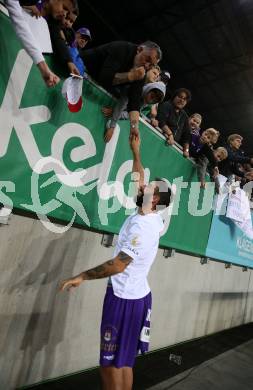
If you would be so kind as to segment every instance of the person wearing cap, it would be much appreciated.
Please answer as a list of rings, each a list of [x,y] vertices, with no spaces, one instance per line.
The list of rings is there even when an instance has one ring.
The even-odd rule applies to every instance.
[[[63,36],[66,40],[66,44],[68,45],[69,50],[72,61],[75,65],[79,71],[80,75],[83,76],[86,72],[86,68],[84,63],[83,60],[80,55],[79,50],[80,47],[84,48],[89,41],[91,40],[91,36],[90,31],[86,28],[82,28],[78,30],[75,32],[73,31],[72,26],[63,30]],[[74,33],[75,38],[71,40],[71,32]],[[69,35],[70,38],[69,40],[66,39]]]
[[[166,90],[165,83],[158,81],[160,82],[153,82],[145,84],[143,88],[141,108],[141,113],[144,113],[145,109],[149,108],[154,104],[161,102],[164,98]],[[119,119],[129,119],[129,115],[126,109],[128,101],[127,96],[122,95],[119,99],[117,103],[112,112],[112,118],[107,122],[105,135],[104,138],[105,142],[109,142],[112,137],[114,130]]]
[[[80,80],[80,78],[73,77],[69,77],[64,83],[62,91],[63,96],[66,98],[68,105],[69,110],[72,112],[77,112],[81,110],[82,106],[82,90],[83,80]],[[85,65],[81,57],[75,39],[72,44],[68,43],[69,51],[73,62],[76,66],[80,73],[83,78],[87,78],[86,69]],[[91,39],[91,35],[89,30],[85,28],[78,29],[78,35],[84,33],[89,35],[89,39],[86,38],[86,43]],[[67,30],[72,29],[72,25],[70,26]],[[74,94],[70,91],[75,91]],[[82,44],[83,47],[86,46]],[[65,31],[66,33],[66,28]]]
[[[158,82],[150,83],[146,84],[143,88],[143,104],[141,108],[141,114],[146,117],[148,117],[153,106],[163,101],[165,96],[166,91],[166,87],[164,83],[160,81],[156,81]]]
[[[84,49],[85,46],[92,40],[90,31],[88,28],[82,27],[83,28],[79,28],[75,33],[75,37],[74,46],[78,48],[76,49]]]
[[[188,89],[184,88],[180,88],[175,91],[170,101],[162,102],[158,107],[158,112],[157,117],[160,127],[164,134],[168,144],[172,145],[176,142],[183,146],[183,153],[184,157],[189,157],[189,146],[191,137],[189,124],[188,120],[188,116],[184,109],[187,104],[191,99],[191,93]]]
[[[88,74],[104,88],[118,98],[127,88],[128,105],[127,109],[129,113],[130,123],[130,133],[139,137],[139,117],[142,95],[142,90],[145,80],[145,75],[150,66],[155,65],[161,60],[162,54],[160,47],[155,42],[147,41],[139,45],[123,41],[116,41],[88,50],[81,49],[80,54],[87,68]]]
[[[172,192],[166,179],[157,179],[148,185],[144,185],[144,170],[141,162],[140,151],[140,141],[139,137],[131,136],[130,141],[133,158],[133,166],[132,171],[138,193],[136,203],[137,211],[126,219],[119,232],[119,238],[112,258],[93,268],[82,272],[78,275],[62,281],[59,287],[60,291],[70,291],[84,283],[88,283],[92,280],[109,277],[104,301],[100,332],[100,373],[104,389],[132,389],[133,383],[133,368],[138,352],[144,353],[148,351],[150,335],[150,327],[152,304],[152,297],[147,278],[149,271],[158,251],[159,239],[164,229],[164,224],[161,213],[166,212],[166,208],[170,205]]]
[[[83,60],[80,55],[79,50],[81,48],[83,49],[86,45],[91,39],[91,35],[89,30],[88,29],[83,27],[84,28],[81,28],[75,32],[74,33],[75,39],[70,42],[67,43],[69,48],[70,54],[73,62],[79,71],[80,75],[84,76],[86,72],[86,68],[84,63]],[[71,30],[73,31],[72,27]]]

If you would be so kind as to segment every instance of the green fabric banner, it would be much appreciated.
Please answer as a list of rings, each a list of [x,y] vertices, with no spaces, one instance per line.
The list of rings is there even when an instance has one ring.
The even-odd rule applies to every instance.
[[[46,215],[65,221],[70,225],[74,222],[89,228],[118,233],[124,219],[134,211],[134,204],[131,196],[133,188],[131,180],[132,157],[128,142],[129,126],[128,121],[120,121],[112,139],[106,146],[103,141],[103,136],[106,122],[101,110],[102,106],[114,104],[112,98],[96,86],[88,81],[84,82],[83,98],[84,104],[82,110],[77,113],[70,113],[61,92],[62,83],[51,90],[45,87],[36,68],[29,57],[19,44],[8,18],[0,12],[0,55],[2,60],[0,78],[0,159],[1,183],[0,202],[31,212],[35,212],[42,220],[46,227],[52,226]],[[161,240],[161,245],[200,255],[205,255],[212,213],[204,204],[213,201],[208,198],[208,192],[200,191],[195,168],[191,161],[183,158],[179,151],[171,147],[166,147],[162,136],[143,122],[140,126],[141,138],[141,155],[147,178],[152,180],[156,177],[167,178],[176,189],[173,213],[178,209],[178,214],[171,217],[168,228]],[[49,58],[50,66],[54,66]]]

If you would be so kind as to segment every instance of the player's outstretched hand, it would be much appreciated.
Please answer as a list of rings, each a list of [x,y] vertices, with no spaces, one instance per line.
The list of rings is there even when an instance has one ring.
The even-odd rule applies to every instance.
[[[60,291],[64,291],[65,290],[70,291],[74,288],[79,286],[83,281],[83,279],[79,274],[78,276],[64,280],[61,283],[60,281],[59,289]]]
[[[137,152],[137,153],[139,152],[140,144],[141,140],[140,142],[140,137],[135,135],[131,133],[129,138],[130,146],[133,152]]]

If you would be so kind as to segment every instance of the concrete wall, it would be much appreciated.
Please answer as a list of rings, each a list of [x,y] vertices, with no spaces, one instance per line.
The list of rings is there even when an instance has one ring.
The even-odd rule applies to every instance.
[[[54,234],[46,230],[39,221],[18,216],[12,216],[9,226],[0,226],[0,388],[5,390],[97,366],[99,350],[99,331],[102,303],[107,280],[89,281],[71,293],[57,293],[57,285],[60,280],[86,269],[110,258],[113,250],[100,246],[101,235],[73,228],[63,235]],[[165,259],[160,249],[150,275],[150,282],[153,292],[152,336],[151,349],[159,348],[245,323],[253,320],[252,301],[253,282],[251,278],[251,271],[245,272],[236,267],[225,270],[224,264],[212,262],[202,266],[197,258],[179,254],[175,258]]]

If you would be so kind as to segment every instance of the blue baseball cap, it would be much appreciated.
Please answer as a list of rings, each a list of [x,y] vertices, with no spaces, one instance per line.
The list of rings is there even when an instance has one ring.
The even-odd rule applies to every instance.
[[[88,28],[83,27],[79,29],[75,32],[82,34],[80,35],[83,35],[87,37],[91,40],[92,38],[91,39],[91,34]]]

